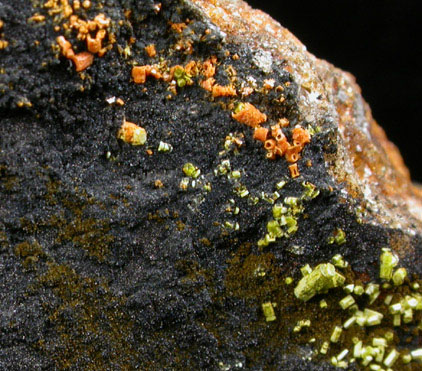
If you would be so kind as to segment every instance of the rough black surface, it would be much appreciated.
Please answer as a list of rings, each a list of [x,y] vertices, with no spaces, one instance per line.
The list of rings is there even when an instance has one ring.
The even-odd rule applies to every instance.
[[[68,369],[230,369],[329,370],[323,358],[307,362],[312,348],[303,339],[297,340],[291,331],[294,306],[285,307],[286,314],[278,313],[279,324],[266,323],[261,311],[262,302],[291,296],[291,289],[281,284],[288,274],[299,279],[298,267],[328,260],[336,253],[342,253],[356,271],[374,277],[380,248],[389,243],[389,232],[379,227],[359,224],[351,203],[342,201],[339,185],[328,175],[323,153],[335,151],[332,124],[297,122],[296,87],[280,61],[268,76],[253,66],[250,49],[224,43],[221,35],[181,1],[162,1],[162,10],[156,15],[152,1],[104,1],[100,10],[96,1],[89,11],[77,13],[89,20],[101,11],[111,18],[117,40],[115,47],[80,75],[69,62],[50,47],[55,43],[54,19],[48,15],[42,24],[26,21],[36,12],[47,14],[45,9],[25,0],[0,2],[0,19],[4,21],[3,33],[10,46],[0,51],[0,249],[0,368],[9,370]],[[294,127],[295,123],[318,125],[323,129],[304,150],[299,180],[290,180],[286,161],[267,161],[260,145],[252,139],[251,129],[231,119],[228,98],[213,99],[196,84],[182,89],[170,99],[167,83],[150,78],[144,86],[130,82],[132,63],[152,64],[143,47],[154,42],[158,53],[172,66],[217,55],[219,63],[216,79],[222,86],[229,80],[225,69],[231,64],[241,81],[252,75],[260,85],[264,79],[274,78],[284,89],[284,103],[274,103],[275,95],[254,94],[244,99],[265,110],[271,121],[285,115]],[[271,205],[261,199],[256,205],[234,193],[237,184],[225,176],[216,176],[213,171],[227,158],[233,169],[243,172],[240,181],[252,195],[271,194],[280,180],[287,179],[287,184],[280,192],[281,198],[303,194],[302,181],[311,181],[320,191],[319,197],[305,202],[297,233],[260,250],[256,246],[271,218]],[[149,137],[145,147],[134,147],[117,139],[116,133],[125,118],[146,128]],[[199,185],[183,190],[179,187],[185,162],[192,162],[202,170]],[[244,143],[237,153],[222,150],[228,133],[244,133]],[[329,245],[327,239],[337,227],[344,230],[348,241],[342,246]],[[193,55],[174,51],[174,45],[181,37],[192,41]],[[188,18],[192,21],[181,36],[171,31],[168,22],[183,22]],[[266,277],[254,280],[252,271],[262,263],[266,268]],[[172,153],[160,153],[156,150],[161,140],[174,146]],[[137,38],[126,59],[117,46],[124,49],[131,37]],[[240,209],[239,215],[228,214],[226,210],[231,198]],[[105,99],[114,96],[124,99],[125,106],[109,105]],[[241,226],[236,232],[223,226],[228,220]],[[226,56],[225,51],[240,55],[238,61]],[[129,21],[123,13],[129,8],[133,12]],[[211,192],[202,189],[205,183],[211,183]],[[259,263],[241,265],[250,258]],[[160,179],[164,187],[156,188],[155,181]],[[305,167],[306,160],[312,160],[312,167]],[[300,255],[292,247],[301,246]],[[82,48],[73,35],[72,42]],[[341,290],[331,300],[338,300]]]

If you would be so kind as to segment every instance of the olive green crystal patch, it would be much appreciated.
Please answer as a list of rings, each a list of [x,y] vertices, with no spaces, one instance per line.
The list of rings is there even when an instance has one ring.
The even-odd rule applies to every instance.
[[[330,263],[325,264],[320,264],[308,274],[303,277],[299,282],[294,291],[297,298],[304,301],[308,301],[317,294],[326,292],[330,289],[341,286],[345,283],[345,277],[336,271],[335,267]]]

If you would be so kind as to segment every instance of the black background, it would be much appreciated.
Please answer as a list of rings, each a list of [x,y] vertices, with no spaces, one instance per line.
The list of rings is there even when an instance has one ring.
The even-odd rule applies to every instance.
[[[277,0],[279,1],[249,0],[251,6],[265,11],[287,28],[306,45],[308,50],[319,58],[325,59],[342,69],[351,72],[356,78],[365,99],[370,105],[374,117],[387,133],[388,138],[398,146],[411,173],[413,181],[422,182],[422,123],[419,117],[421,113],[422,66],[419,57],[420,48],[421,12],[417,9],[419,1],[413,0],[318,0],[311,2]]]

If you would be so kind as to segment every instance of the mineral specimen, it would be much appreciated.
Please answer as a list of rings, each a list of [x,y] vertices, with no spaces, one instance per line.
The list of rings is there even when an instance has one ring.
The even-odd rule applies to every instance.
[[[412,183],[398,151],[375,122],[352,76],[315,57],[288,31],[261,11],[256,11],[240,0],[86,0],[0,0],[0,370],[70,369],[75,370],[238,370],[242,369],[323,370],[338,368],[411,370],[421,368],[422,268],[422,191]]]

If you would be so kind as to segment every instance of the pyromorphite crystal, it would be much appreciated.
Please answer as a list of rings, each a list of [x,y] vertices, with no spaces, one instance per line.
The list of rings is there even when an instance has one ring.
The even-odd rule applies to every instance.
[[[267,230],[270,235],[277,237],[281,237],[283,234],[282,230],[277,222],[278,221],[272,221],[268,222],[267,226]]]
[[[381,262],[380,267],[380,278],[383,279],[389,280],[392,278],[393,274],[393,270],[396,265],[397,265],[399,260],[397,256],[389,249],[383,249],[383,253],[382,253],[380,258]]]
[[[294,290],[295,296],[299,299],[304,301],[308,301],[314,296],[318,294],[326,291],[332,288],[338,287],[343,285],[345,281],[345,277],[336,271],[335,267],[331,263],[319,264],[311,273],[310,273],[302,278],[297,285]]]
[[[262,304],[262,309],[267,322],[270,322],[275,320],[276,318],[273,306],[271,302],[267,302]]]
[[[183,171],[188,177],[195,178],[199,177],[200,173],[200,169],[191,163],[185,163],[182,169]]]
[[[398,286],[403,284],[404,281],[407,276],[407,270],[404,268],[398,268],[394,273],[392,277],[394,284],[394,285]]]

